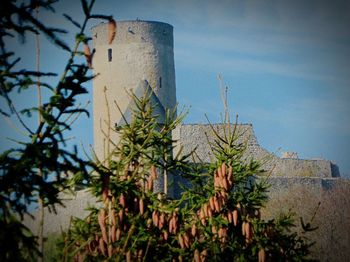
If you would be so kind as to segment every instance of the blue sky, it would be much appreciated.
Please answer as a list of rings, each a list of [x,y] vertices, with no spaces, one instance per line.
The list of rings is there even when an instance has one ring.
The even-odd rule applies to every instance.
[[[163,21],[174,25],[174,47],[176,71],[177,99],[180,104],[191,108],[185,123],[207,123],[204,116],[205,112],[212,122],[219,122],[222,109],[217,74],[221,75],[225,84],[229,89],[229,101],[231,112],[239,115],[239,122],[253,123],[260,145],[273,152],[286,151],[297,151],[300,158],[323,158],[332,160],[339,165],[341,174],[350,177],[350,62],[350,1],[304,1],[300,0],[288,1],[182,1],[149,0],[125,1],[113,1],[101,0],[96,2],[95,9],[96,13],[113,14],[116,20],[130,20],[135,19]],[[68,1],[64,0],[56,6],[57,16],[41,14],[45,22],[52,25],[58,23],[69,30],[74,30],[58,14],[66,12],[79,20],[80,8],[79,1]],[[65,54],[47,44],[42,38],[42,67],[49,71],[63,71]],[[76,144],[92,145],[92,120],[82,117],[73,127],[71,134]],[[18,41],[13,41],[19,55],[23,56],[23,65],[35,67],[35,52],[32,46],[34,39],[28,38],[27,46],[19,47]],[[35,94],[28,94],[15,98],[21,106],[35,100]],[[1,137],[9,136],[10,132],[4,126]],[[90,94],[81,100],[92,100]],[[74,35],[70,35],[66,41],[71,42]],[[9,144],[3,140],[2,148]]]

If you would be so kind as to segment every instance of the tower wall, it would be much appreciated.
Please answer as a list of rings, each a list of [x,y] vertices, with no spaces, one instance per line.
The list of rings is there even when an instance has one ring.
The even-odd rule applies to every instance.
[[[97,155],[101,160],[105,157],[106,143],[106,139],[101,129],[106,133],[108,117],[107,103],[109,107],[112,126],[121,122],[122,118],[121,114],[115,105],[115,101],[126,115],[130,107],[131,99],[127,92],[131,90],[137,94],[141,94],[138,89],[145,89],[145,82],[150,88],[157,103],[157,114],[164,112],[164,108],[174,109],[176,102],[175,77],[173,43],[173,27],[166,23],[146,21],[119,21],[117,25],[115,38],[111,44],[108,43],[108,24],[102,23],[92,28],[92,34],[95,52],[93,59],[93,63],[94,73],[99,75],[93,79],[93,89],[94,139],[94,148]],[[117,134],[111,131],[111,138],[114,142],[118,140]],[[162,116],[160,116],[160,123],[162,120]],[[106,95],[104,90],[106,87]]]

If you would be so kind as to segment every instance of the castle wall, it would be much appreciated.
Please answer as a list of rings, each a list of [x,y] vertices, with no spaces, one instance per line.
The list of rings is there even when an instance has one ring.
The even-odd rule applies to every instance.
[[[281,158],[272,153],[269,152],[259,145],[252,126],[251,124],[237,124],[236,132],[239,137],[236,143],[247,143],[247,147],[244,158],[249,159],[253,159],[258,160],[263,163],[262,168],[269,171],[271,176],[294,177],[334,177],[340,175],[334,170],[332,162],[328,160],[310,160],[290,158]],[[210,125],[194,124],[187,124],[178,126],[176,131],[174,131],[174,135],[178,143],[178,148],[183,147],[183,154],[188,154],[195,148],[197,148],[196,153],[203,162],[211,162],[213,155],[209,143],[213,142],[215,137]],[[216,124],[212,126],[220,135],[224,135],[224,125],[220,124]],[[231,126],[231,130],[233,130],[233,126]]]

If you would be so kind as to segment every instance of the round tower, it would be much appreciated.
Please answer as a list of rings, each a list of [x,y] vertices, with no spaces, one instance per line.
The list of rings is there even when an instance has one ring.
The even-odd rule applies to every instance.
[[[173,45],[173,27],[167,23],[148,21],[140,21],[121,21],[116,23],[116,34],[112,43],[108,44],[108,24],[104,23],[98,25],[92,28],[93,43],[95,51],[93,59],[93,65],[94,73],[98,74],[93,81],[93,104],[94,126],[94,148],[98,157],[103,158],[104,152],[104,144],[105,136],[101,130],[105,130],[108,116],[107,103],[108,103],[112,125],[117,124],[122,122],[122,117],[119,111],[115,105],[117,103],[125,115],[129,114],[130,98],[126,91],[131,90],[138,95],[143,95],[140,91],[145,89],[145,85],[149,85],[157,102],[157,113],[162,112],[164,108],[174,109],[176,102],[175,77]],[[112,139],[116,141],[117,137],[112,133]],[[106,96],[104,91],[106,87]]]
[[[92,33],[94,49],[93,64],[94,74],[98,74],[93,80],[93,108],[94,130],[94,149],[99,159],[104,159],[106,155],[106,139],[108,115],[110,115],[112,128],[116,124],[123,124],[123,119],[121,114],[115,105],[115,101],[125,116],[130,115],[131,98],[127,93],[130,89],[137,95],[142,95],[145,89],[152,92],[151,100],[157,105],[155,114],[160,115],[159,122],[162,122],[164,115],[164,108],[174,109],[176,104],[175,74],[174,63],[173,40],[173,27],[167,23],[148,21],[120,21],[116,23],[116,34],[112,43],[109,45],[108,34],[108,23],[102,23],[92,28]],[[111,137],[112,141],[118,141],[117,133],[111,132]]]

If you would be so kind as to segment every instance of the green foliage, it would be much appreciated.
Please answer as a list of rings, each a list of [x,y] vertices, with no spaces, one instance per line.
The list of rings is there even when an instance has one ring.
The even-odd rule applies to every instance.
[[[275,220],[265,221],[260,218],[260,209],[267,201],[266,193],[268,186],[263,178],[256,179],[263,173],[258,162],[243,160],[242,156],[247,145],[237,143],[239,135],[236,131],[235,126],[228,123],[224,125],[224,136],[213,129],[214,142],[211,146],[217,160],[210,164],[190,164],[189,159],[190,155],[173,157],[174,142],[171,137],[171,132],[181,121],[182,115],[178,118],[168,112],[164,125],[157,123],[157,117],[153,115],[153,106],[149,104],[149,96],[139,98],[133,96],[135,107],[131,122],[117,129],[121,139],[106,162],[100,161],[95,167],[95,174],[89,186],[94,195],[102,202],[102,208],[92,208],[90,214],[84,219],[73,218],[72,226],[61,241],[62,249],[60,259],[67,260],[73,259],[89,261],[111,260],[122,261],[241,261],[307,261],[309,245],[305,239],[290,231],[294,225],[289,215],[283,216]],[[155,191],[153,184],[156,179],[170,174],[186,179],[189,186],[182,185],[183,192],[179,199],[172,199],[167,195]]]
[[[68,187],[68,173],[72,176],[77,173],[87,179],[86,162],[77,156],[76,149],[72,152],[65,149],[66,143],[64,136],[64,131],[70,129],[72,115],[89,112],[77,105],[76,100],[77,96],[88,92],[84,85],[94,77],[89,74],[89,65],[76,61],[83,53],[78,51],[82,44],[86,44],[89,39],[84,33],[88,21],[92,18],[112,19],[110,17],[91,14],[91,11],[94,1],[81,0],[85,17],[81,25],[66,16],[72,23],[80,28],[75,44],[72,49],[58,36],[66,31],[46,26],[35,15],[35,11],[39,9],[54,13],[54,1],[50,0],[26,1],[21,2],[9,0],[1,2],[0,17],[0,97],[7,105],[7,109],[1,109],[0,113],[5,117],[15,116],[22,126],[28,133],[27,139],[19,142],[17,147],[8,150],[0,155],[0,231],[1,244],[0,261],[20,261],[37,255],[36,240],[28,229],[23,226],[20,221],[26,213],[29,205],[37,203],[39,198],[50,208],[61,203],[58,193]],[[38,72],[20,68],[20,59],[6,42],[8,38],[20,37],[24,43],[27,34],[39,34],[44,35],[56,46],[62,49],[69,54],[69,58],[57,83],[51,85],[52,81],[45,83],[38,78],[56,76],[56,73]],[[39,85],[48,90],[51,96],[47,102],[37,107],[25,109],[19,113],[14,102],[11,98],[11,93],[17,91],[22,93]],[[31,117],[33,112],[39,113],[41,121],[34,129],[26,125],[23,117]]]

